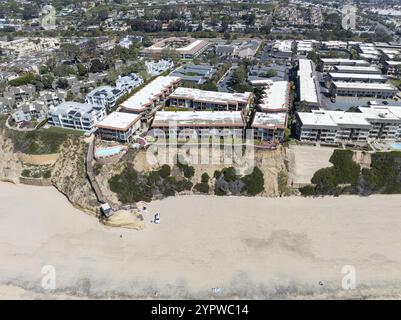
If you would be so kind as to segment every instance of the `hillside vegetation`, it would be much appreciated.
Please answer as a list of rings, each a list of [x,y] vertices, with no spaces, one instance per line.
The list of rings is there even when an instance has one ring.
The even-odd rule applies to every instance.
[[[62,144],[70,138],[75,138],[82,135],[82,132],[75,130],[69,130],[57,128],[52,127],[48,129],[42,129],[34,131],[16,131],[8,129],[6,131],[6,137],[10,139],[13,143],[15,152],[20,152],[28,154],[37,155],[47,154],[58,153]]]
[[[353,151],[349,150],[335,150],[330,160],[333,165],[332,167],[320,169],[316,172],[311,180],[312,184],[304,187],[300,189],[301,194],[305,196],[318,195],[339,195],[345,193],[367,195],[374,193],[381,193],[386,194],[401,193],[401,152],[397,152],[375,153],[371,155],[372,161],[370,168],[361,169],[360,165],[353,161]]]

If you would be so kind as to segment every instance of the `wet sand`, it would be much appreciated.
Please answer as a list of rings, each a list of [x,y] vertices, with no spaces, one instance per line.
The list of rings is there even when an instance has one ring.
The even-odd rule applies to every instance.
[[[0,298],[55,298],[239,298],[401,298],[401,196],[374,196],[367,198],[350,196],[314,199],[297,197],[272,199],[261,198],[189,196],[170,198],[152,203],[148,214],[144,215],[147,226],[143,232],[105,227],[94,218],[76,209],[55,189],[0,183]],[[42,268],[46,265],[55,266],[57,290],[47,291],[42,288]],[[346,265],[354,266],[356,273],[356,290],[342,289],[342,268]],[[150,222],[155,212],[161,212],[161,225],[156,225]],[[211,288],[221,288],[216,294]]]

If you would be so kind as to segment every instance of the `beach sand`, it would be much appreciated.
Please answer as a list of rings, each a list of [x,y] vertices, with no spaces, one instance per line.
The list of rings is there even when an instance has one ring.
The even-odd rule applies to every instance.
[[[401,195],[364,197],[346,196],[335,198],[263,198],[192,196],[175,197],[151,203],[148,213],[144,213],[146,228],[142,231],[110,228],[102,225],[94,218],[76,209],[55,189],[47,187],[34,187],[0,183],[0,298],[42,299],[87,298],[302,298],[401,298]],[[56,273],[56,291],[42,289],[42,266],[54,266]],[[354,266],[356,274],[356,289],[348,290],[342,288],[342,268],[347,265]],[[157,225],[150,222],[155,212],[161,212],[161,223]],[[220,288],[217,293],[211,288]]]

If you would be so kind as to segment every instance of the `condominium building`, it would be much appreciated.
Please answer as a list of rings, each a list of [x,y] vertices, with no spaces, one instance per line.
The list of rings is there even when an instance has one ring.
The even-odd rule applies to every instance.
[[[288,81],[278,81],[274,82],[270,81],[263,87],[263,91],[260,104],[258,106],[261,112],[284,112],[288,111],[290,102],[290,85]]]
[[[336,66],[357,66],[362,67],[362,66],[366,67],[371,66],[369,62],[365,60],[355,60],[339,58],[321,58],[320,61],[320,68],[324,71],[326,72],[331,70]]]
[[[103,86],[95,89],[90,92],[86,97],[85,103],[90,104],[99,105],[108,109],[113,108],[116,104],[117,100],[125,93],[125,90],[121,88],[117,88],[109,86]]]
[[[301,141],[343,142],[346,141],[352,141],[365,143],[373,140],[394,140],[401,139],[401,107],[397,106],[371,106],[367,107],[359,107],[359,112],[330,111],[326,110],[314,110],[310,113],[300,112],[296,114],[297,119],[296,124],[296,134]]]
[[[319,43],[318,41],[314,40],[298,40],[296,41],[297,53],[299,55],[306,55],[310,52],[314,50]]]
[[[48,112],[61,103],[64,102],[66,93],[63,91],[52,92],[50,91],[43,91],[39,93],[39,98],[33,101],[25,101],[20,104],[15,112],[13,112],[11,116],[15,122],[30,121],[34,120],[41,121],[47,118]]]
[[[272,143],[278,143],[283,141],[285,130],[287,126],[288,116],[286,112],[268,113],[260,112],[256,112],[254,118],[252,122],[251,127],[254,131],[254,138],[257,140],[266,141]]]
[[[212,111],[158,111],[156,113],[151,127],[158,130],[152,132],[155,134],[161,134],[166,137],[171,137],[188,138],[186,137],[230,136],[234,135],[240,137],[242,137],[246,124],[241,111],[220,111],[216,112]]]
[[[311,60],[307,59],[299,59],[298,81],[299,85],[299,99],[300,103],[304,103],[308,107],[312,109],[316,109],[320,107],[319,90],[319,86],[315,72],[315,65]]]
[[[16,122],[18,123],[24,121],[29,121],[36,120],[40,121],[46,119],[48,110],[49,110],[43,101],[36,101],[32,102],[26,102],[22,103],[16,111],[11,114],[12,119]]]
[[[177,38],[179,37],[170,37],[172,38],[167,38],[160,41],[147,48],[143,49],[141,53],[146,56],[155,57],[160,57],[164,49],[168,48],[174,50],[181,58],[186,59],[191,59],[195,58],[205,51],[208,46],[208,42],[203,40],[185,37]]]
[[[253,95],[251,92],[239,93],[230,93],[211,91],[202,90],[190,88],[179,87],[169,96],[170,106],[189,108],[196,110],[228,111],[240,111],[247,110],[251,104]]]
[[[180,78],[176,77],[168,76],[159,76],[151,82],[137,92],[124,102],[121,105],[122,111],[133,113],[144,113],[153,114],[155,111],[164,106],[164,104],[168,96],[170,95],[180,82]]]
[[[401,61],[385,61],[383,65],[386,73],[389,75],[400,75],[401,73]]]
[[[126,76],[120,76],[116,81],[116,86],[119,90],[128,92],[129,93],[135,88],[143,84],[143,79],[138,75],[134,73],[132,73]]]
[[[385,83],[389,80],[386,76],[379,74],[369,74],[365,73],[361,74],[355,73],[344,73],[330,72],[329,74],[329,78],[331,81],[354,82],[376,83]]]
[[[49,112],[48,117],[48,123],[54,126],[73,129],[81,130],[91,132],[94,130],[97,123],[106,117],[106,110],[104,106],[98,105],[93,105],[74,102],[64,102],[59,105]]]
[[[133,135],[141,126],[141,115],[122,112],[113,112],[110,114],[96,125],[97,129],[97,134],[101,139],[108,140],[113,140],[122,142],[126,142],[130,141]]]
[[[333,81],[330,88],[330,93],[332,97],[339,96],[372,97],[386,99],[391,99],[397,94],[397,90],[394,86],[389,83],[375,83],[353,82]]]
[[[342,111],[312,110],[312,112],[298,112],[296,115],[297,119],[296,124],[296,136],[302,141],[317,141],[333,143],[343,141],[360,141],[365,142],[367,139],[372,126],[360,113],[349,113]]]
[[[294,41],[290,40],[276,40],[273,45],[272,48],[272,55],[277,58],[286,59],[288,59],[292,57],[293,51]]]
[[[162,59],[156,62],[154,61],[145,61],[145,64],[147,68],[147,72],[152,76],[156,76],[159,75],[165,71],[173,68],[174,67],[174,63],[171,61]]]
[[[351,66],[337,65],[333,67],[333,72],[340,73],[362,74],[380,74],[382,73],[380,69],[378,67],[374,66]]]
[[[213,65],[205,63],[203,64],[187,64],[180,67],[173,71],[170,75],[171,76],[179,77],[182,81],[195,83],[196,84],[202,84],[209,80],[215,74],[216,70]]]
[[[401,112],[399,111],[401,107],[374,106],[368,107],[360,107],[359,109],[364,117],[371,123],[373,127],[369,133],[369,139],[388,140],[395,140],[400,137],[399,133],[401,128]]]

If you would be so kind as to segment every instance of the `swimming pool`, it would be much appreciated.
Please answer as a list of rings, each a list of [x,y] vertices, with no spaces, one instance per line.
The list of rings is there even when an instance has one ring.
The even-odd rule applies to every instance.
[[[122,147],[120,146],[116,146],[116,147],[101,149],[97,150],[96,153],[96,157],[100,158],[109,157],[118,154],[120,151],[121,153]]]
[[[397,150],[401,151],[401,143],[394,143],[389,146],[394,150]]]

